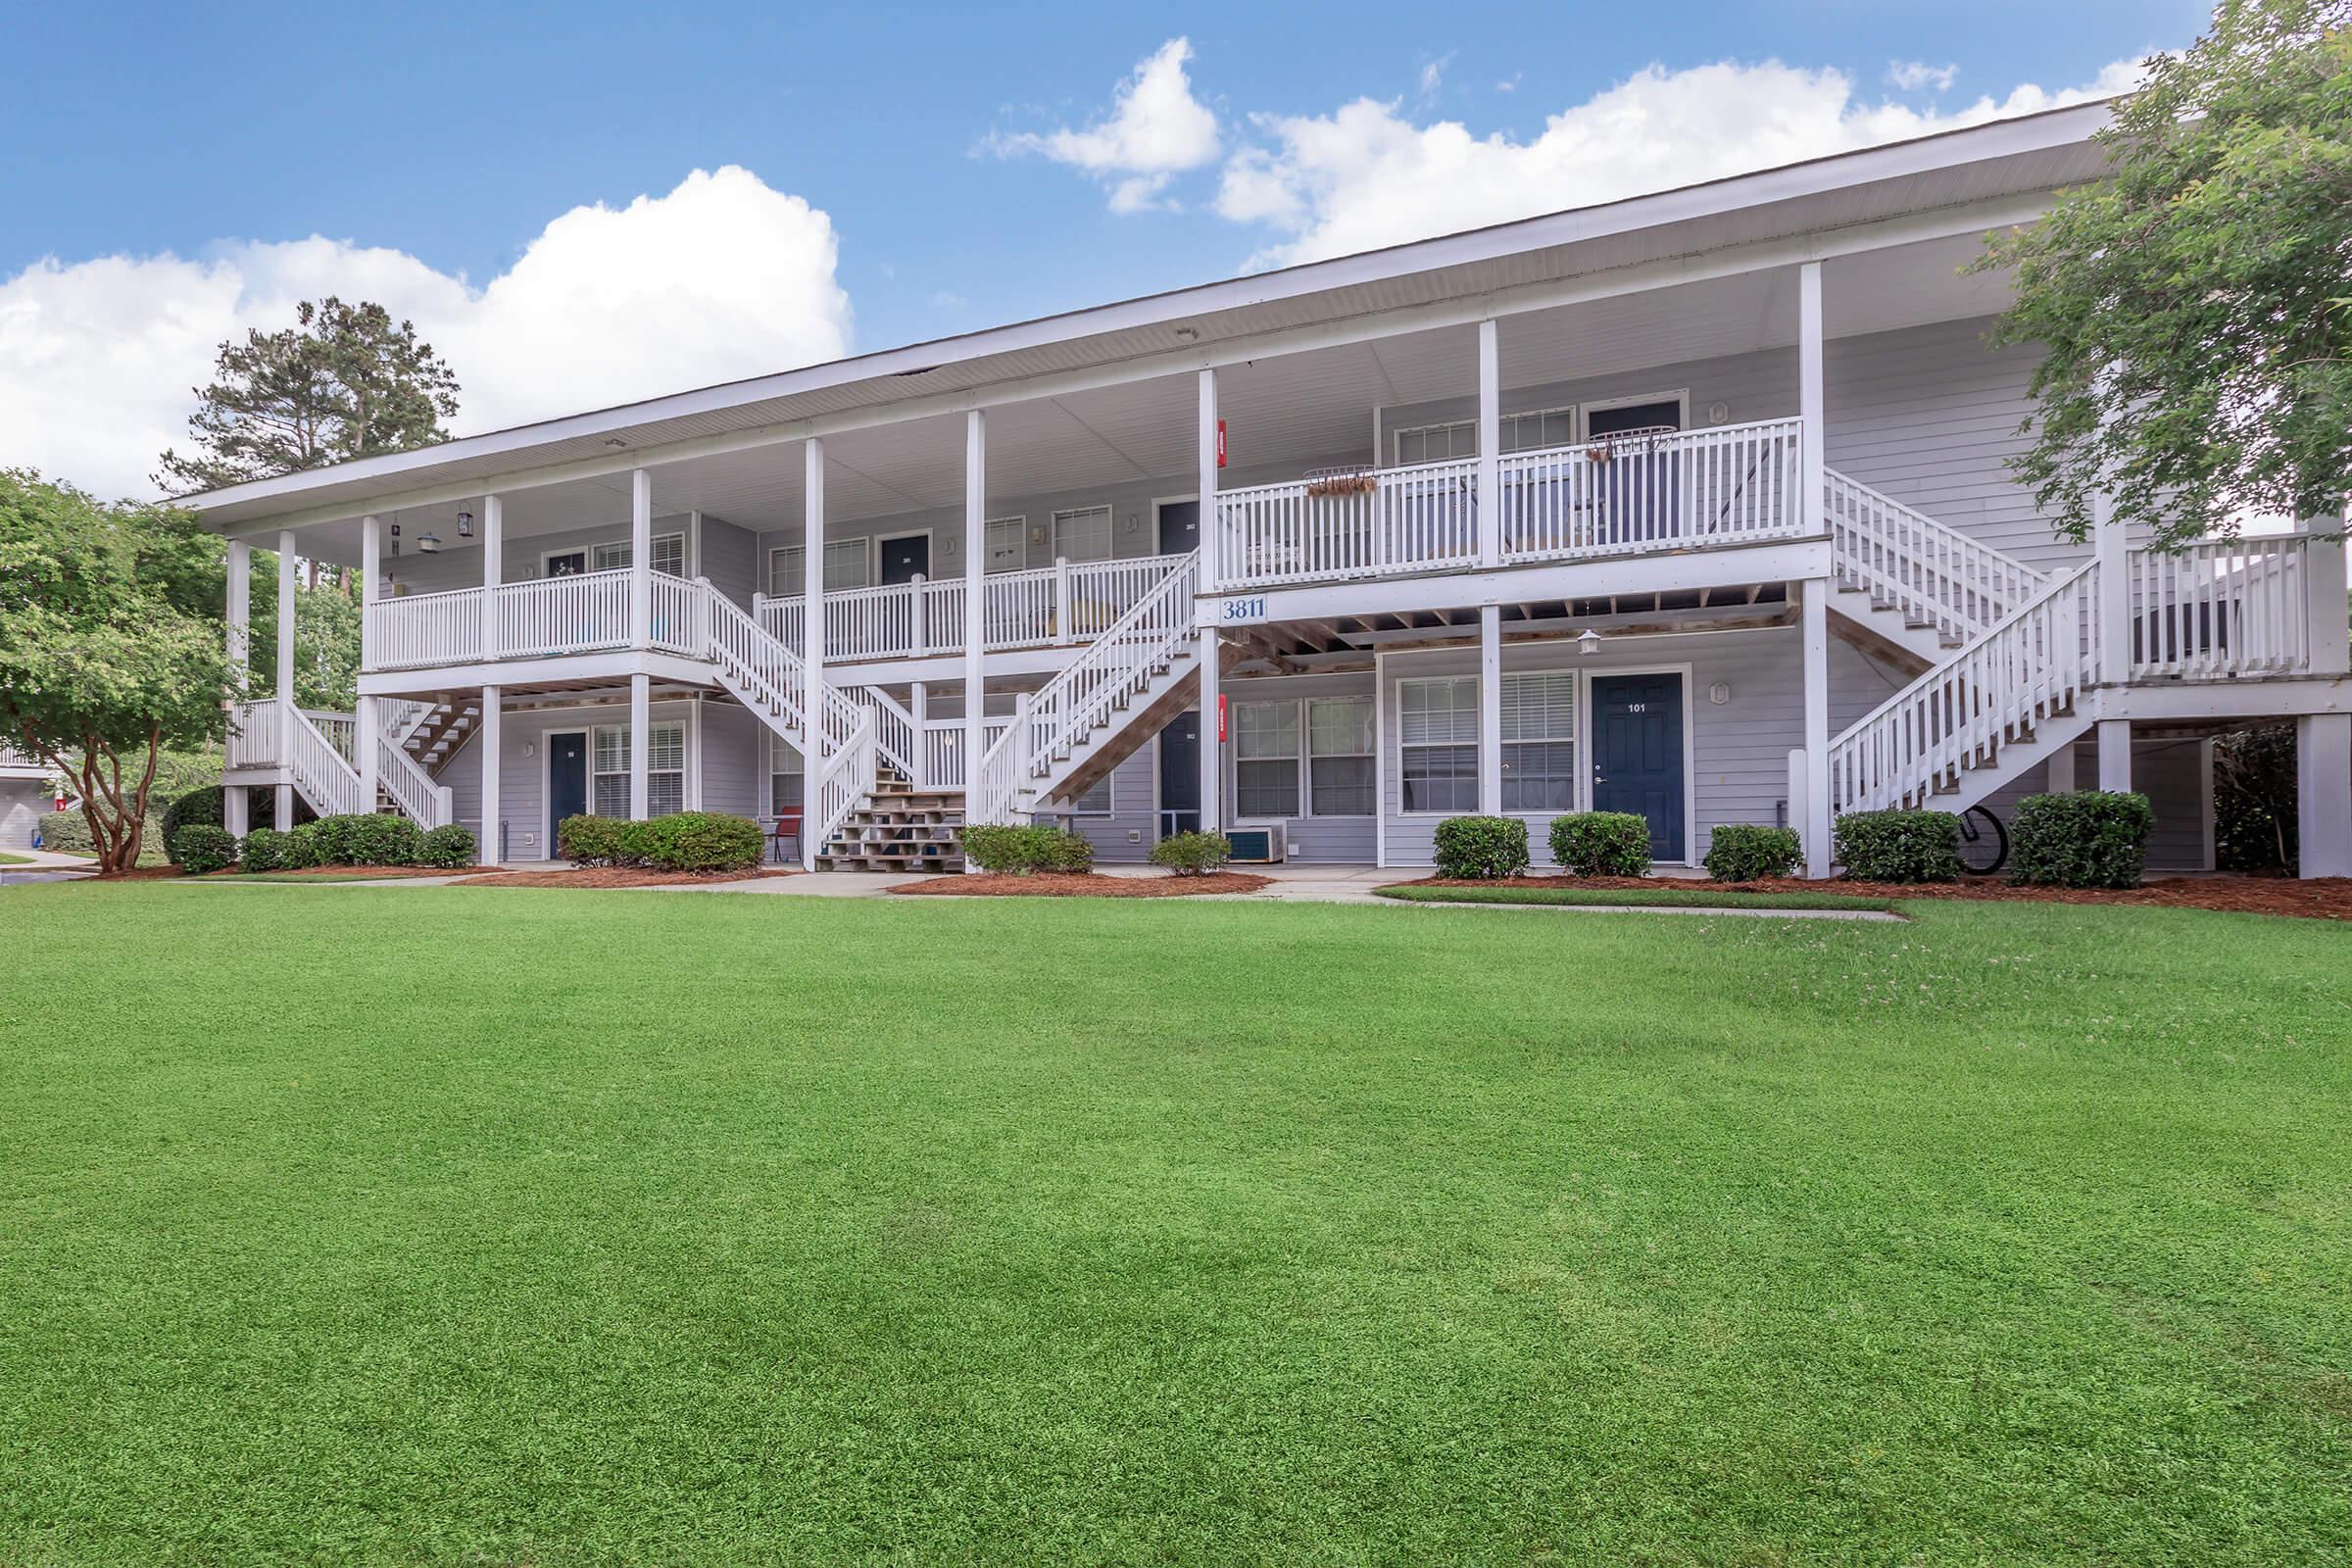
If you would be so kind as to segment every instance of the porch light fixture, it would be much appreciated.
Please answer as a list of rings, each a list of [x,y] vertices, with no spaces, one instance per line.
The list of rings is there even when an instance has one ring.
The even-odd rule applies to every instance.
[[[435,534],[428,530],[419,536],[416,542],[420,554],[427,555],[437,554],[440,542]]]
[[[1602,639],[1596,631],[1589,627],[1576,639],[1580,653],[1589,656],[1600,652]]]
[[[457,534],[462,539],[473,538],[473,514],[469,512],[462,511],[457,514]]]

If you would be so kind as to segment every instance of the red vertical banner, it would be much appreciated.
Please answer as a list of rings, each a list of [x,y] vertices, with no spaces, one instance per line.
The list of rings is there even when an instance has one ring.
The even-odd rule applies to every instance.
[[[1227,466],[1227,428],[1226,421],[1220,417],[1216,426],[1216,466],[1220,470]]]
[[[1216,729],[1216,742],[1221,745],[1227,741],[1227,695],[1220,692],[1217,699]]]

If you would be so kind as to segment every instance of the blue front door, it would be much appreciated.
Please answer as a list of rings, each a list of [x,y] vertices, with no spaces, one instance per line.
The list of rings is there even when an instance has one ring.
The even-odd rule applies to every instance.
[[[585,732],[551,733],[547,738],[548,752],[549,821],[546,854],[551,858],[559,855],[557,828],[566,817],[586,812],[588,801],[588,738]]]
[[[1686,858],[1685,831],[1686,810],[1682,675],[1675,674],[1596,676],[1592,680],[1594,809],[1642,814],[1649,824],[1652,859],[1677,861]]]

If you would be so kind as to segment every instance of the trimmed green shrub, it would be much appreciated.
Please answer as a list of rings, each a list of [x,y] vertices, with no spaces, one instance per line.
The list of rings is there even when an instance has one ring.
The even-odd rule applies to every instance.
[[[1792,876],[1803,860],[1801,841],[1795,829],[1747,824],[1726,824],[1715,827],[1703,863],[1713,881],[1737,883]]]
[[[1854,880],[1893,883],[1954,882],[1960,879],[1963,870],[1958,850],[1960,825],[1957,816],[1943,811],[1891,809],[1842,814],[1836,819],[1833,838],[1834,856]]]
[[[2146,845],[2153,826],[2153,811],[2147,797],[2138,793],[2087,791],[2079,793],[2034,796],[2022,801],[2011,823],[2012,882],[2079,888],[2129,888],[2138,886],[2144,867]]]
[[[35,820],[42,850],[57,853],[95,855],[95,847],[87,820],[79,809],[41,812]]]
[[[161,826],[162,839],[167,858],[173,864],[183,863],[176,841],[181,828],[191,825],[221,827],[224,821],[221,785],[209,785],[181,793],[164,808]]]
[[[1177,876],[1195,876],[1222,869],[1232,858],[1232,844],[1223,833],[1195,831],[1175,834],[1156,842],[1150,854],[1150,863],[1168,868]]]
[[[1447,818],[1437,826],[1434,845],[1436,868],[1442,877],[1486,880],[1505,878],[1526,870],[1532,860],[1526,823],[1515,817],[1467,815]]]
[[[607,866],[625,863],[620,858],[622,850],[622,830],[629,825],[625,819],[579,814],[564,818],[557,829],[558,847],[561,858],[582,866]]]
[[[729,813],[682,812],[624,825],[619,840],[629,862],[667,871],[694,872],[749,869],[759,863],[765,842],[757,821]]]
[[[1551,821],[1549,837],[1554,860],[1572,875],[1641,877],[1648,871],[1651,861],[1651,838],[1647,820],[1642,815],[1625,812],[1593,811],[1564,815]]]
[[[1093,869],[1095,847],[1080,834],[1049,825],[1006,825],[977,824],[964,828],[963,843],[966,855],[984,870],[1026,875],[1036,872],[1085,873]]]
[[[203,875],[237,863],[239,852],[238,839],[224,828],[202,822],[190,822],[181,824],[176,839],[177,862],[188,875]]]
[[[318,843],[318,822],[316,818],[283,834],[279,850],[283,869],[289,870],[311,868],[324,863]]]
[[[278,871],[292,868],[287,858],[294,835],[266,826],[251,830],[240,846],[238,858],[243,870],[249,873]]]
[[[369,866],[416,864],[421,846],[422,832],[407,817],[381,813],[353,813],[322,817],[313,826],[321,863]]]
[[[462,869],[474,864],[477,846],[474,834],[460,824],[448,824],[424,832],[419,840],[416,864],[441,869]]]

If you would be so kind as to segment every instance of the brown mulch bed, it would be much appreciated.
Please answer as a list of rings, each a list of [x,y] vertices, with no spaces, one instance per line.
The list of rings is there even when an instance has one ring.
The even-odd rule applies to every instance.
[[[766,867],[725,872],[687,873],[636,867],[599,867],[484,873],[460,879],[454,886],[488,885],[514,887],[593,888],[635,888],[726,883],[797,875],[796,871]]]
[[[2024,902],[2178,907],[2340,920],[2352,919],[2352,878],[2298,879],[2237,875],[2170,878],[2128,890],[2093,890],[2013,886],[2001,877],[1974,878],[1951,884],[1893,884],[1840,878],[1819,882],[1787,878],[1726,885],[1696,879],[1534,876],[1513,879],[1512,886],[1598,889],[1720,888],[1746,893],[1822,893],[1890,899],[1948,899],[1987,902]],[[1461,879],[1427,878],[1413,886],[1494,886]]]
[[[945,874],[892,887],[888,892],[910,895],[1154,898],[1249,893],[1269,885],[1271,878],[1248,873],[1224,872],[1193,876],[1129,877],[1087,873],[980,874],[970,875]]]
[[[340,881],[446,877],[460,874],[447,867],[323,865],[252,874],[290,881],[310,879]],[[234,877],[247,874],[232,866],[225,870],[207,875],[220,877]],[[497,873],[479,873],[486,877]]]

